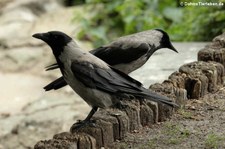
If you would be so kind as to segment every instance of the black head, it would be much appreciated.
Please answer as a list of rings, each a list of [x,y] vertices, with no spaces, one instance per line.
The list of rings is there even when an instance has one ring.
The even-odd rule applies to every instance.
[[[163,37],[162,35],[162,38],[160,42],[161,44],[161,48],[167,48],[172,50],[178,53],[178,52],[174,47],[172,44],[168,35],[166,32],[160,29],[154,29],[162,33]]]
[[[62,52],[64,48],[68,43],[72,41],[72,38],[65,34],[65,33],[58,31],[49,31],[51,32],[43,33],[37,33],[32,36],[35,38],[40,39],[47,43],[52,49],[54,54],[57,55],[58,55]]]

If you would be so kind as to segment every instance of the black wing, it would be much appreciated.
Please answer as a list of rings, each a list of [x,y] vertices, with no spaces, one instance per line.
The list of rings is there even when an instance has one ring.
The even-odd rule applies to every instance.
[[[111,44],[114,45],[114,46],[100,47],[94,50],[90,51],[90,53],[101,59],[110,65],[114,65],[124,63],[128,63],[133,61],[144,55],[148,52],[149,48],[149,47],[147,44],[143,43],[141,44],[135,48],[130,46],[125,49],[122,49],[122,45],[120,45],[116,46],[115,44]],[[68,84],[63,80],[61,79],[57,79],[46,86],[43,88],[47,91],[51,90],[52,89],[56,90]],[[46,67],[46,71],[47,71],[59,68],[59,67],[56,63]]]
[[[101,59],[111,66],[124,63],[128,63],[133,61],[139,58],[144,55],[146,55],[148,58],[149,56],[145,54],[147,54],[150,47],[147,43],[142,43],[136,47],[133,46],[135,45],[129,45],[128,47],[124,48],[122,43],[120,44],[111,44],[110,46],[106,46],[100,47],[96,49],[90,51],[90,53]],[[56,63],[46,67],[46,71],[47,71],[59,68],[57,64],[58,63]]]
[[[112,66],[113,65],[121,64],[124,63],[128,63],[133,61],[148,53],[149,47],[149,45],[145,43],[142,43],[135,47],[136,46],[131,45],[127,47],[124,48],[122,43],[120,44],[112,44],[108,46],[106,46],[100,47],[89,52],[92,54],[106,62],[108,64]]]
[[[56,90],[63,87],[67,85],[67,84],[63,77],[61,77],[57,79],[44,87],[45,91],[48,91],[53,89]]]
[[[112,68],[110,69],[104,69],[92,64],[88,62],[73,62],[71,66],[71,68],[75,77],[80,81],[87,87],[97,89],[119,97],[125,98],[130,97],[130,98],[134,97],[139,98],[146,98],[152,100],[152,101],[161,102],[168,105],[172,106],[176,106],[176,104],[172,103],[172,101],[168,98],[146,89],[142,87],[142,84],[122,72],[119,71]]]

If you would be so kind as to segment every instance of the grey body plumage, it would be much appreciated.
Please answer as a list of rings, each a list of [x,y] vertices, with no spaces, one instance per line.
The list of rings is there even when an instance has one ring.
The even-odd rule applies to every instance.
[[[159,49],[163,48],[167,48],[177,52],[176,50],[171,43],[168,34],[162,30],[158,29],[154,29],[156,30],[150,30],[137,33],[121,37],[109,44],[90,51],[90,53],[96,56],[115,68],[127,74],[139,68],[146,63],[146,62],[153,53]],[[67,84],[63,77],[61,77],[46,86],[43,88],[47,91],[54,89],[56,90],[66,85],[68,85]],[[50,70],[58,68],[58,64],[54,64],[47,67],[47,70]]]
[[[144,88],[141,83],[134,79],[130,77],[126,74],[110,66],[102,60],[91,54],[87,52],[82,51],[80,47],[67,35],[61,32],[57,31],[50,31],[52,32],[34,34],[33,37],[40,39],[46,42],[51,48],[56,59],[57,63],[66,82],[66,83],[70,85],[72,89],[92,107],[92,109],[86,118],[82,121],[74,124],[72,128],[76,130],[81,127],[85,124],[89,123],[91,118],[98,108],[107,108],[112,106],[116,104],[121,100],[125,98],[131,99],[135,98],[146,99],[165,104],[174,107],[178,106],[168,98]]]

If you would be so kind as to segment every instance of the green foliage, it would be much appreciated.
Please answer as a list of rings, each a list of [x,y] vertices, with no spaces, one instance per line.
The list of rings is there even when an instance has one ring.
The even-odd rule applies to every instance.
[[[221,145],[224,140],[225,142],[225,140],[224,136],[219,136],[213,133],[209,133],[211,134],[208,134],[206,139],[205,142],[205,148],[208,149],[215,149],[220,148],[220,144]]]
[[[171,34],[171,38],[174,40],[181,41],[205,41],[210,40],[215,36],[222,33],[222,31],[225,31],[225,24],[223,23],[225,20],[225,11],[216,7],[210,8],[212,7],[203,7],[190,6],[183,8],[183,15],[179,22],[173,22],[169,28],[168,29],[169,33]]]
[[[172,0],[165,1],[159,0],[86,0],[85,6],[86,10],[90,13],[90,18],[80,18],[80,22],[82,22],[82,30],[79,35],[80,39],[90,40],[97,46],[104,44],[113,38],[126,34],[129,34],[141,31],[150,29],[159,28],[163,29],[168,32],[172,40],[181,41],[204,41],[211,40],[215,36],[221,33],[225,28],[225,2],[223,7],[215,6],[180,6],[179,0],[176,1]],[[193,0],[190,2],[198,2],[197,0]],[[202,0],[203,3],[208,0]]]
[[[187,129],[185,129],[181,128],[181,126],[170,123],[172,122],[168,122],[163,125],[165,125],[164,130],[164,132],[163,132],[167,137],[166,141],[164,142],[167,144],[178,144],[185,140],[187,138],[191,135],[190,131]]]
[[[179,108],[181,109],[178,109],[177,113],[179,114],[184,118],[189,119],[193,117],[193,113],[189,112],[191,111],[187,111],[183,108]]]

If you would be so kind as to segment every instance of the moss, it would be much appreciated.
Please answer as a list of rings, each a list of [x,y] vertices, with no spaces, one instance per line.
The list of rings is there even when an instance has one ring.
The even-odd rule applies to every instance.
[[[158,138],[154,138],[150,140],[149,141],[147,145],[147,148],[151,149],[155,149],[157,146],[157,142]]]
[[[182,128],[180,125],[178,125],[171,123],[165,123],[165,127],[163,132],[167,138],[164,142],[167,144],[178,144],[180,143],[190,136],[190,134],[191,134],[189,130],[187,129]]]
[[[178,114],[179,114],[184,118],[188,119],[192,118],[193,114],[190,112],[185,110],[185,109],[182,108],[178,110]]]
[[[119,149],[125,149],[129,148],[129,145],[126,143],[121,143],[119,147]]]
[[[205,148],[208,149],[216,149],[220,148],[220,145],[223,144],[221,143],[225,141],[225,136],[220,136],[213,133],[209,133],[211,134],[208,134],[205,140]]]

